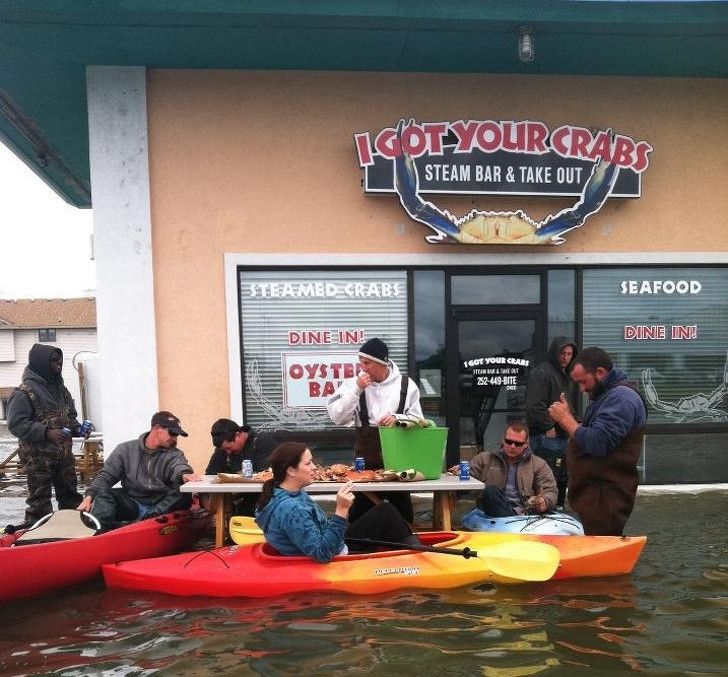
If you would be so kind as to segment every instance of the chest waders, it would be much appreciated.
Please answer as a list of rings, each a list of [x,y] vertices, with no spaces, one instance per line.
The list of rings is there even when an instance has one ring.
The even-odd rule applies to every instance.
[[[54,487],[59,509],[75,509],[83,498],[77,491],[77,480],[72,449],[72,441],[69,436],[59,444],[46,440],[35,442],[19,439],[19,457],[27,476],[28,494],[25,518],[26,523],[34,522],[52,511],[51,488]],[[29,400],[33,409],[33,419],[52,428],[70,428],[74,423],[69,416],[70,404],[66,390],[62,391],[63,404],[54,410],[45,410],[34,390],[22,383],[18,388]]]

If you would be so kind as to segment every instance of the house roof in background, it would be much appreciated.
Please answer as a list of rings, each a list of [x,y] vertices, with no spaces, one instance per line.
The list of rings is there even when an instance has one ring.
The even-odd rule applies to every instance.
[[[84,298],[58,299],[34,299],[0,300],[0,330],[5,329],[67,328],[96,328],[96,303],[95,298]]]
[[[270,69],[547,74],[703,77],[728,78],[728,2],[697,0],[667,2],[611,0],[449,0],[443,3],[426,0],[183,0],[0,0],[0,138],[63,198],[79,207],[91,206],[85,67],[89,64],[174,69]],[[517,55],[517,37],[526,26],[535,40],[535,61],[522,64]]]

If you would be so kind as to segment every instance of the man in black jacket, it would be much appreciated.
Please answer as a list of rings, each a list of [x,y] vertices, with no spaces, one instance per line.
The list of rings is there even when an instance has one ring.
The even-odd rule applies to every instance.
[[[64,384],[62,376],[63,354],[59,348],[46,344],[34,344],[29,353],[29,362],[23,373],[22,383],[12,394],[7,406],[7,420],[9,431],[19,439],[19,457],[27,476],[28,494],[25,522],[31,524],[52,511],[51,490],[54,487],[59,509],[75,508],[81,500],[81,496],[77,491],[77,480],[72,452],[72,434],[78,434],[80,425],[78,421],[73,399]]]
[[[272,451],[283,440],[278,440],[275,433],[267,431],[257,432],[248,425],[238,425],[235,421],[223,418],[216,421],[211,428],[211,436],[213,445],[215,449],[209,460],[205,475],[213,475],[219,473],[240,473],[243,460],[247,459],[251,460],[254,472],[265,470],[269,464],[269,457]]]
[[[551,418],[548,413],[548,408],[554,401],[559,401],[563,392],[573,412],[576,402],[577,392],[576,387],[569,375],[570,366],[578,351],[575,343],[566,337],[558,336],[551,342],[546,359],[534,368],[529,377],[526,396],[526,415],[529,428],[530,444],[533,453],[544,459],[551,468],[557,481],[558,491],[557,507],[563,508],[568,481],[565,457],[568,436]]]
[[[214,422],[210,431],[213,444],[215,448],[205,471],[205,475],[215,475],[219,473],[241,473],[243,459],[250,459],[254,470],[256,472],[266,469],[270,453],[277,443],[274,436],[270,433],[256,434],[249,425],[239,425],[231,419],[221,418]],[[253,516],[255,511],[255,505],[259,496],[258,492],[233,495],[233,514],[238,515]]]

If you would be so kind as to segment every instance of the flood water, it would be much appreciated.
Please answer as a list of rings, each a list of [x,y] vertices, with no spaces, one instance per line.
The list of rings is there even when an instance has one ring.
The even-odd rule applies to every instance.
[[[184,598],[106,590],[100,581],[54,595],[13,603],[0,610],[0,675],[106,675],[112,677],[146,675],[321,675],[345,673],[383,675],[439,674],[496,677],[580,675],[728,675],[728,557],[726,493],[710,492],[691,495],[641,495],[626,532],[648,535],[648,544],[632,576],[508,587],[485,585],[443,592],[405,592],[375,597],[312,594],[266,600]],[[0,487],[0,504],[7,506],[18,501]]]

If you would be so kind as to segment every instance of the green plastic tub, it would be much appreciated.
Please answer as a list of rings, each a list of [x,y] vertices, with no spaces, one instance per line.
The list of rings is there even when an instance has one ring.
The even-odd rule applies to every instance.
[[[397,471],[412,469],[419,471],[427,479],[437,479],[442,475],[448,432],[448,428],[442,427],[416,428],[407,429],[396,427],[380,427],[379,432],[385,469]]]

